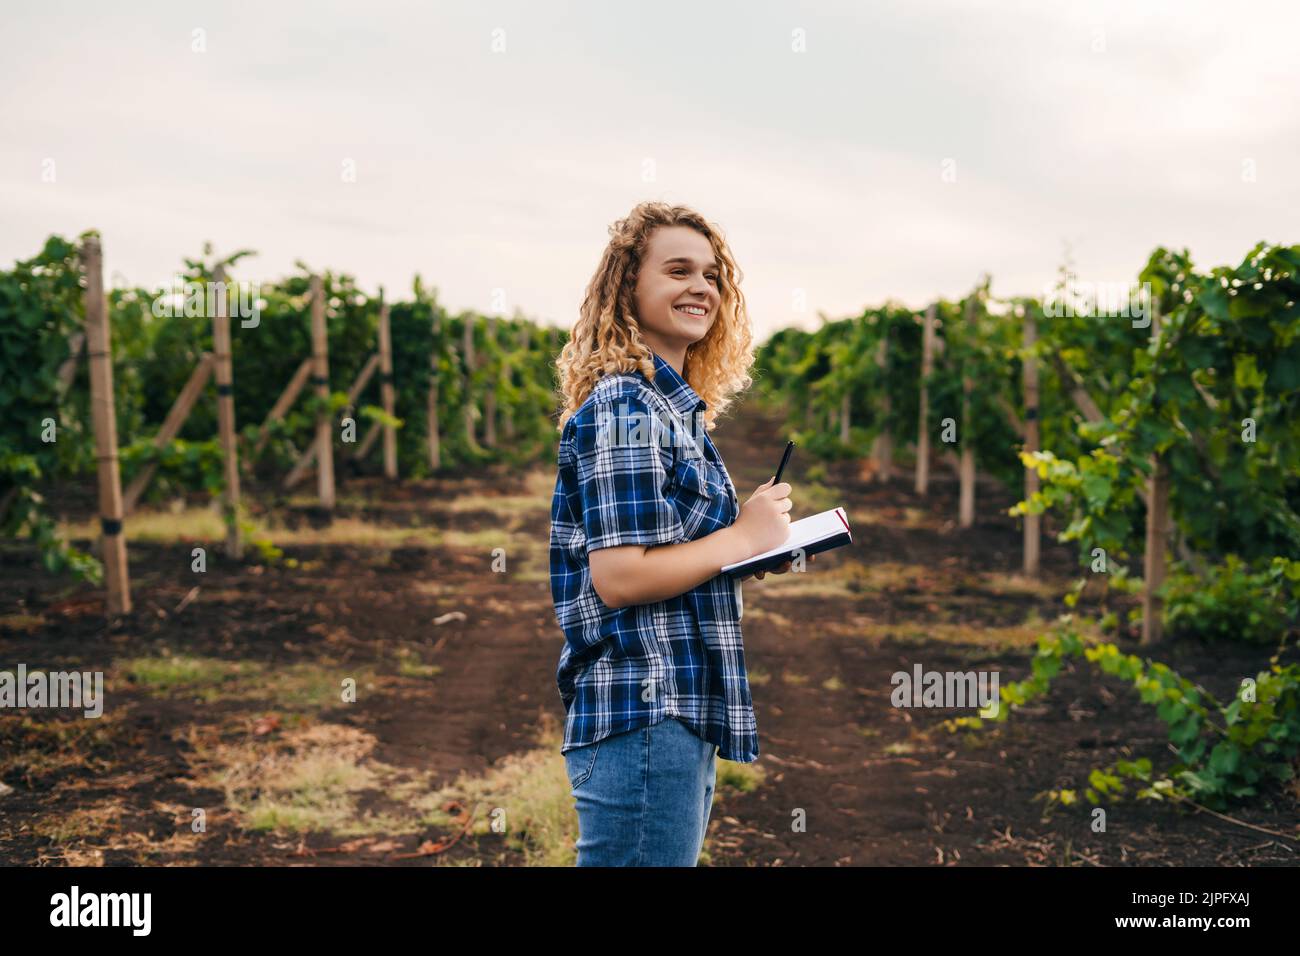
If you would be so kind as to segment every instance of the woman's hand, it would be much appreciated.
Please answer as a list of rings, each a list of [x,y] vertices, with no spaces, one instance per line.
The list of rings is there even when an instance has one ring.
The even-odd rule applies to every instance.
[[[759,571],[751,575],[746,575],[741,578],[742,581],[750,577],[754,577],[761,581],[767,573],[778,574],[783,574],[789,572],[792,565],[792,561],[787,561],[778,568],[770,571]],[[811,563],[815,562],[817,555],[813,554],[808,557],[808,562]]]
[[[739,513],[732,527],[738,532],[748,544],[751,556],[759,554],[777,547],[785,541],[789,534],[791,502],[789,496],[792,486],[786,482],[776,484],[770,479],[757,488],[745,503],[741,505]]]

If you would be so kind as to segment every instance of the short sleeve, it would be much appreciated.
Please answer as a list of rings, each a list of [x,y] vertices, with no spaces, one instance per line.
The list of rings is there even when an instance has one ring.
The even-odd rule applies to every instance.
[[[670,427],[639,394],[627,393],[595,402],[575,415],[572,449],[582,509],[582,521],[589,551],[621,545],[663,545],[682,540],[684,532],[675,506],[664,496],[669,478],[664,462],[664,449],[671,447]]]

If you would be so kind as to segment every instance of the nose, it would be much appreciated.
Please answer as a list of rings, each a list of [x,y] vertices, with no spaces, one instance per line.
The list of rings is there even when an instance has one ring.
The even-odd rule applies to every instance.
[[[690,290],[693,294],[697,295],[702,299],[707,300],[711,289],[709,284],[702,274],[694,277]]]

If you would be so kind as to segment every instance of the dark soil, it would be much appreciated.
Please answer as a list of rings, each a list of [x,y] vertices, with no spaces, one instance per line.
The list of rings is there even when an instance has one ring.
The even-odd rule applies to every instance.
[[[772,678],[753,687],[765,781],[751,793],[720,787],[712,813],[708,850],[711,865],[1295,865],[1300,845],[1296,790],[1279,786],[1221,816],[1147,800],[1108,806],[1105,832],[1094,832],[1087,802],[1045,814],[1038,795],[1052,788],[1085,788],[1090,769],[1146,755],[1159,768],[1173,762],[1163,725],[1127,685],[1075,665],[1058,678],[1049,696],[992,732],[949,734],[942,722],[974,711],[893,708],[891,675],[921,662],[926,670],[998,670],[1003,684],[1029,675],[1029,651],[951,639],[952,629],[1014,628],[1035,612],[1048,623],[1065,609],[1059,599],[1078,568],[1072,549],[1044,540],[1043,575],[1058,596],[992,592],[981,581],[1020,570],[1021,531],[1005,511],[1015,496],[982,483],[976,527],[955,527],[957,488],[948,473],[936,473],[927,498],[914,495],[909,474],[884,485],[860,481],[856,461],[831,465],[827,480],[854,523],[854,547],[819,556],[810,578],[850,560],[908,565],[915,577],[836,596],[762,593],[779,576],[745,583],[746,660]],[[115,658],[156,655],[163,647],[201,656],[280,663],[328,660],[386,670],[402,648],[441,668],[436,681],[395,677],[330,719],[375,734],[384,763],[432,771],[439,784],[529,748],[542,724],[564,718],[553,676],[561,646],[547,582],[485,572],[488,549],[285,547],[306,569],[225,560],[213,547],[198,596],[178,611],[194,584],[188,544],[130,546],[134,613],[111,627],[105,624],[102,592],[48,576],[30,550],[11,544],[0,553],[0,616],[40,615],[45,625],[0,628],[0,668],[106,669]],[[102,844],[105,865],[152,862],[149,846],[175,834],[184,807],[222,807],[223,793],[191,787],[185,726],[252,721],[265,711],[233,700],[204,703],[153,697],[127,685],[109,694],[122,719],[93,746],[75,741],[89,722],[66,714],[73,765],[3,776],[12,791],[0,797],[0,864],[66,863],[48,834],[50,822],[113,796],[121,810],[110,829],[133,838]],[[375,478],[347,479],[340,491],[367,500],[335,511],[379,523],[487,532],[502,523],[492,509],[449,510],[456,496],[521,494],[524,476],[497,471],[483,475],[388,485]],[[322,853],[345,842],[326,832],[300,839],[223,825],[228,838],[203,840],[178,862],[221,865],[385,863],[349,852]],[[742,499],[771,474],[783,444],[778,424],[750,406],[719,426],[715,438]],[[1268,648],[1178,642],[1154,654],[1222,698],[1267,664]],[[0,745],[7,751],[56,746],[11,713],[0,716]],[[513,855],[466,837],[443,858],[509,866]],[[90,516],[94,497],[81,487],[56,500],[70,517]],[[809,464],[796,452],[787,471],[796,507]],[[540,512],[515,531],[546,544],[549,519]],[[286,525],[326,523],[310,509],[279,509]],[[406,852],[445,832],[395,838]],[[944,640],[915,636],[940,623],[950,630]],[[467,616],[435,627],[432,620],[452,610]],[[208,829],[234,821],[212,809]],[[385,795],[375,793],[365,806],[384,807]],[[1127,636],[1121,649],[1146,654]]]

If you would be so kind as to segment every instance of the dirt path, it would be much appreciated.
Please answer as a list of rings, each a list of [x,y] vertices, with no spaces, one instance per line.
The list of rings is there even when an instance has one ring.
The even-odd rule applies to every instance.
[[[551,473],[384,485],[372,480],[348,481],[333,527],[311,544],[312,509],[291,507],[280,512],[304,542],[282,544],[298,567],[226,563],[215,556],[195,596],[188,541],[131,546],[136,613],[120,630],[105,632],[93,589],[57,591],[30,556],[6,549],[0,563],[0,665],[106,669],[116,675],[109,721],[0,716],[0,779],[14,790],[0,798],[0,863],[194,863],[217,864],[382,862],[448,835],[448,827],[427,823],[408,833],[373,832],[355,844],[329,829],[300,838],[240,825],[218,783],[194,775],[212,753],[249,753],[249,762],[270,760],[265,742],[285,738],[282,755],[302,752],[297,726],[328,727],[330,748],[367,747],[365,760],[389,769],[355,809],[380,814],[465,775],[479,776],[528,751],[564,716],[553,678],[562,639],[554,620],[545,565]],[[1124,685],[1077,670],[1064,674],[1046,702],[992,733],[950,735],[941,723],[971,711],[894,708],[890,676],[899,670],[997,670],[1003,683],[1026,676],[1033,638],[1055,617],[1075,564],[1070,550],[1046,546],[1043,583],[1019,580],[1020,533],[1005,511],[1013,499],[981,486],[977,528],[955,528],[956,489],[946,474],[937,475],[928,502],[915,498],[906,479],[886,487],[858,481],[853,464],[832,467],[821,491],[808,481],[808,464],[796,451],[789,469],[797,516],[842,503],[854,525],[855,545],[821,557],[809,572],[746,582],[744,629],[760,735],[762,783],[749,792],[720,784],[706,849],[711,865],[1294,864],[1299,846],[1212,817],[1145,803],[1113,807],[1100,834],[1082,807],[1043,816],[1035,795],[1050,788],[1086,786],[1087,770],[1126,756],[1168,763],[1164,728]],[[720,426],[714,437],[742,497],[769,476],[784,443],[777,423],[750,408]],[[213,699],[151,692],[140,660],[178,653],[258,669],[222,677]],[[1262,667],[1268,654],[1245,646],[1180,648],[1169,663],[1219,695]],[[1296,793],[1278,791],[1234,817],[1296,836]],[[438,860],[492,865],[520,862],[495,839],[470,836]],[[362,691],[353,705],[332,707],[318,686],[319,670],[332,689],[339,675],[356,674]],[[204,806],[217,839],[190,834],[189,813]],[[493,547],[503,547],[509,570],[491,571]]]

